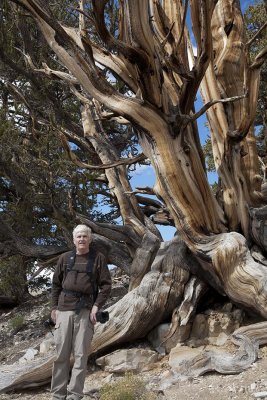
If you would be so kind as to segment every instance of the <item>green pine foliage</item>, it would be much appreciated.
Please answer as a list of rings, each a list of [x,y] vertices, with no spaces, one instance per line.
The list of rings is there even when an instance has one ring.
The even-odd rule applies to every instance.
[[[99,158],[95,155],[91,146],[83,136],[80,113],[80,104],[67,85],[58,80],[47,79],[45,75],[34,73],[26,61],[22,53],[29,55],[36,68],[43,68],[43,61],[48,60],[49,68],[66,72],[64,67],[58,64],[31,17],[26,17],[24,12],[11,2],[4,0],[0,6],[1,29],[0,34],[0,220],[15,231],[17,236],[11,239],[15,242],[19,238],[23,238],[20,246],[60,246],[66,244],[66,232],[70,232],[75,223],[74,218],[70,211],[71,207],[78,213],[98,222],[111,222],[117,212],[117,205],[112,202],[112,196],[104,197],[102,201],[109,207],[109,212],[103,213],[99,206],[99,193],[107,193],[107,184],[97,179],[103,170],[90,171],[76,166],[70,161],[63,147],[59,134],[60,130],[66,130],[75,138],[71,142],[72,151],[82,162],[99,165]],[[28,281],[35,269],[34,259],[29,255],[14,261],[13,257],[19,250],[6,241],[9,236],[4,229],[0,233],[0,241],[5,247],[4,261],[0,260],[0,293],[13,296],[21,301],[25,293],[47,287],[48,278],[42,275]],[[67,12],[74,3],[67,0],[61,0],[52,5],[59,19],[73,26],[77,25],[79,12]],[[12,282],[9,278],[14,276],[13,264],[17,271],[21,271]],[[118,141],[121,134],[117,133]]]
[[[203,148],[203,152],[205,157],[207,170],[209,172],[211,172],[215,171],[215,165],[212,152],[212,147],[211,140],[210,136],[208,136],[202,148]]]
[[[26,275],[23,267],[22,260],[20,256],[14,256],[0,261],[0,294],[10,297],[14,297],[18,301],[23,298],[25,293],[26,279]]]
[[[19,315],[16,316],[9,320],[9,327],[13,332],[14,333],[20,331],[25,325],[25,320],[23,316],[19,314]]]

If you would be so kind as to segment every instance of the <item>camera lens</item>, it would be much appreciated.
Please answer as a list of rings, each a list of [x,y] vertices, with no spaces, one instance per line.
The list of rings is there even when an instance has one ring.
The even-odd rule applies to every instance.
[[[104,323],[108,321],[109,319],[109,315],[108,311],[100,311],[96,313],[96,318],[97,322]]]

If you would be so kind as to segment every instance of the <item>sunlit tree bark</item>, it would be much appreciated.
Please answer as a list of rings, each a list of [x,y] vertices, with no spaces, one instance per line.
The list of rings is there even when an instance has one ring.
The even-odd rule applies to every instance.
[[[175,264],[175,243],[178,254],[180,248],[174,239],[170,252],[159,246],[162,239],[153,221],[143,211],[137,194],[133,192],[128,179],[126,166],[131,160],[122,160],[105,131],[103,122],[112,119],[125,126],[131,126],[136,134],[142,151],[154,168],[156,175],[155,187],[146,193],[157,195],[159,203],[154,203],[155,209],[160,203],[195,261],[186,267],[190,272],[229,297],[232,301],[263,316],[267,317],[267,271],[265,266],[266,240],[257,229],[257,225],[266,225],[266,204],[261,191],[261,180],[253,126],[256,110],[261,66],[265,60],[266,48],[251,61],[249,54],[249,45],[246,41],[243,18],[238,0],[206,0],[176,1],[128,0],[118,2],[119,24],[115,35],[110,31],[106,8],[107,0],[80,1],[79,22],[76,26],[66,25],[57,20],[45,1],[37,0],[18,0],[13,1],[32,16],[54,54],[63,66],[61,70],[50,69],[49,62],[42,68],[37,68],[26,53],[29,65],[35,72],[61,81],[70,87],[76,99],[80,102],[83,134],[90,143],[102,164],[96,167],[103,170],[111,193],[118,205],[123,223],[121,233],[129,238],[124,241],[130,257],[131,290],[124,304],[135,307],[131,315],[119,304],[112,309],[113,318],[125,318],[126,322],[122,332],[111,323],[105,329],[105,339],[109,345],[115,342],[143,336],[159,319],[147,318],[146,300],[150,305],[150,314],[160,315],[164,304],[182,303],[180,292],[177,287],[171,297],[171,288],[177,285],[179,279],[173,269],[183,267],[183,262]],[[208,181],[196,121],[206,111],[210,129],[214,159],[221,184],[220,201],[213,195]],[[77,166],[90,169],[95,167],[79,160],[68,144],[70,140],[70,131],[61,126],[60,134],[68,155]],[[106,67],[128,90],[121,90],[109,81],[109,76],[101,70]],[[168,283],[170,290],[166,297],[165,286],[159,287],[157,281],[165,273],[174,277]],[[196,113],[194,103],[200,89],[204,104],[203,108]],[[188,30],[185,17],[190,6],[193,33]],[[250,252],[253,244],[257,244],[261,257],[253,258]],[[96,334],[96,349],[106,346]],[[90,222],[73,210],[77,221]],[[157,272],[159,256],[165,268]],[[145,323],[137,328],[137,321],[143,318]],[[159,294],[155,303],[152,294],[154,290]],[[192,51],[195,42],[197,54]]]

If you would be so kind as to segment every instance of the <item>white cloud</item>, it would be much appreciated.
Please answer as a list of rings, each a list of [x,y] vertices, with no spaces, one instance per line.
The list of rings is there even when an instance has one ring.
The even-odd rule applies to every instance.
[[[144,173],[149,175],[152,174],[153,168],[152,169],[151,165],[139,165],[139,163],[136,167],[135,171],[133,171],[133,176],[136,175],[140,175],[144,174]]]

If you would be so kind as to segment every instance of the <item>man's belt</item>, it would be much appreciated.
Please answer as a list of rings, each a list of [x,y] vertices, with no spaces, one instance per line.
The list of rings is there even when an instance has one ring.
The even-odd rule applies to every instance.
[[[76,306],[76,313],[79,314],[79,313],[82,308],[86,308],[88,306],[87,302],[90,297],[93,301],[93,295],[80,292],[78,292],[66,289],[62,289],[62,292],[68,296],[77,297],[79,300],[78,304]]]
[[[93,295],[81,292],[74,291],[66,289],[62,289],[62,292],[66,294],[67,295],[79,298],[84,297],[88,297],[88,298],[92,296]]]

